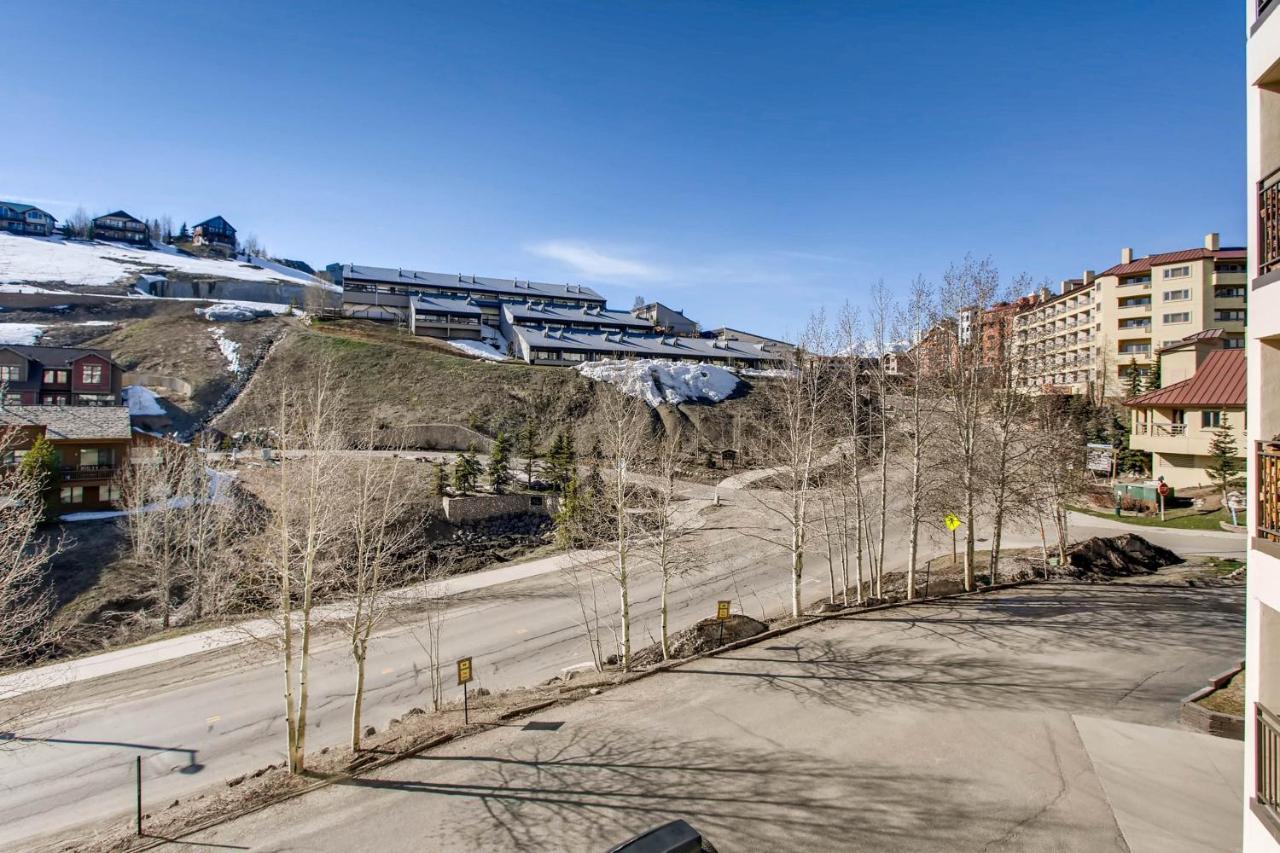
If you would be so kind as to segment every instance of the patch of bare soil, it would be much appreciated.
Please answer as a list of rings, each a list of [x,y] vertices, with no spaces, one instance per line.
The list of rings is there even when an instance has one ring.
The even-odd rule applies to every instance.
[[[1239,717],[1244,715],[1245,675],[1246,671],[1242,670],[1234,676],[1225,684],[1217,690],[1198,700],[1198,704],[1214,712],[1228,714]]]
[[[1183,559],[1170,550],[1154,544],[1135,534],[1123,534],[1115,537],[1095,537],[1072,546],[1067,552],[1068,576],[1087,581],[1103,581],[1119,577],[1150,574],[1164,567],[1184,563]]]
[[[707,618],[686,629],[673,633],[669,639],[669,651],[674,660],[708,652],[725,645],[756,636],[770,629],[770,625],[742,614],[735,614],[724,620]],[[644,668],[655,665],[663,660],[660,644],[653,644],[633,654],[633,665]]]

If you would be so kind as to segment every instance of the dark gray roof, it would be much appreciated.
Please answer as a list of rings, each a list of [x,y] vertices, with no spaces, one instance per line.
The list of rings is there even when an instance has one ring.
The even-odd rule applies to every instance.
[[[136,222],[142,222],[121,209],[117,211],[99,216],[94,218],[94,222],[108,218],[129,220]]]
[[[558,284],[457,274],[445,274],[403,269],[347,264],[341,266],[341,274],[344,280],[349,279],[385,283],[408,287],[415,285],[498,294],[526,299],[568,298],[604,302],[604,297],[588,287],[569,284]]]
[[[523,325],[513,327],[514,333],[532,348],[578,351],[595,351],[660,358],[695,358],[714,361],[733,359],[756,360],[775,360],[777,355],[763,351],[760,345],[738,341],[719,341],[710,339],[630,333],[615,333],[569,329],[555,332]]]
[[[420,311],[478,316],[482,314],[481,308],[471,299],[456,297],[423,296],[418,295],[413,298],[415,311]]]
[[[0,349],[11,350],[26,358],[40,362],[42,366],[55,368],[69,366],[82,357],[89,355],[95,355],[115,364],[109,351],[96,349],[72,347],[51,347],[35,345],[18,345],[0,345]]]
[[[725,337],[736,335],[741,335],[759,340],[777,344],[790,348],[796,347],[792,343],[749,332],[728,327],[722,327],[704,332],[704,336]]]
[[[537,301],[522,303],[504,303],[503,310],[509,322],[525,324],[532,323],[586,323],[628,327],[643,330],[653,330],[653,323],[636,317],[627,312],[603,308],[597,309],[559,306]]]
[[[20,406],[0,405],[0,426],[17,427],[45,426],[45,434],[51,440],[129,439],[132,435],[128,408],[124,406],[101,407],[97,406]]]

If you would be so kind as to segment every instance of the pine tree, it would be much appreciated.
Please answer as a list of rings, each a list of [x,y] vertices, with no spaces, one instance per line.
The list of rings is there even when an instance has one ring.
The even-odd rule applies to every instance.
[[[1140,395],[1143,389],[1142,376],[1137,366],[1135,358],[1131,357],[1128,368],[1127,381],[1127,399],[1131,399]]]
[[[1209,448],[1211,463],[1205,471],[1211,482],[1221,491],[1224,503],[1229,492],[1244,485],[1243,469],[1244,465],[1239,456],[1235,438],[1228,425],[1224,412],[1220,425],[1214,432]]]
[[[564,486],[559,508],[554,518],[556,527],[556,541],[558,546],[566,549],[575,546],[581,539],[581,527],[582,505],[579,480],[575,475]]]
[[[1146,388],[1148,391],[1157,389],[1161,387],[1161,365],[1158,353],[1154,358],[1151,366],[1148,371],[1147,377]]]
[[[499,432],[494,441],[492,446],[487,474],[490,488],[493,494],[502,494],[512,478],[510,470],[511,444],[511,439],[506,432]]]
[[[447,495],[448,481],[448,473],[444,462],[437,462],[435,466],[434,483],[433,488],[434,494],[438,497],[443,497]]]
[[[185,242],[190,240],[190,236],[187,224],[184,220],[177,235],[177,240]]]
[[[575,474],[576,468],[576,453],[572,439],[567,433],[560,433],[555,438],[548,456],[549,476],[553,483],[563,491]]]
[[[469,451],[460,455],[455,462],[453,470],[453,487],[456,493],[463,495],[474,490],[477,481],[481,473],[481,466],[472,452]]]
[[[44,502],[44,516],[46,521],[51,520],[57,515],[59,504],[59,478],[61,463],[57,449],[43,436],[40,436],[23,457],[19,470],[24,477],[34,478],[39,484]]]
[[[526,483],[532,487],[533,479],[533,465],[538,456],[538,436],[537,427],[533,420],[528,420],[517,434],[517,449],[519,453],[525,460]]]

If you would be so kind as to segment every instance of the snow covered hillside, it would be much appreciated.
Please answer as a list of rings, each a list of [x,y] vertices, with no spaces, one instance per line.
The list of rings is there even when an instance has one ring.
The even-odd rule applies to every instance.
[[[264,259],[254,258],[252,265],[242,261],[192,257],[178,253],[173,247],[162,245],[149,249],[100,242],[68,241],[58,238],[23,237],[0,233],[0,286],[21,283],[56,283],[71,286],[103,286],[129,280],[142,273],[157,272],[163,273],[174,272],[191,276],[261,282],[282,282],[334,287],[307,274]]]
[[[705,363],[676,363],[659,360],[608,360],[580,364],[575,368],[586,377],[615,385],[625,394],[643,399],[651,406],[696,401],[720,402],[732,395],[740,380],[732,373],[724,368]]]

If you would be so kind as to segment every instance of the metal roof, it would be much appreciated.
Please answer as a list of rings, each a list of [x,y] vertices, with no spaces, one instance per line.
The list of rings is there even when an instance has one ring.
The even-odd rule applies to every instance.
[[[1169,408],[1192,407],[1244,407],[1246,402],[1246,363],[1244,350],[1234,349],[1212,353],[1200,366],[1192,377],[1165,387],[1147,392],[1126,401],[1125,405],[1134,408]]]
[[[738,359],[751,360],[774,360],[776,355],[766,352],[758,345],[740,341],[720,341],[708,339],[633,333],[570,329],[554,331],[526,326],[513,326],[514,333],[531,348],[605,352],[661,358],[690,358],[718,360]]]
[[[111,213],[105,214],[94,218],[94,223],[101,219],[114,218],[129,220],[136,222],[142,222],[142,221],[122,210],[118,210]]]
[[[132,435],[128,408],[124,406],[18,406],[0,405],[0,426],[15,427],[44,427],[46,436],[51,440],[129,440]]]
[[[1243,260],[1247,258],[1247,250],[1243,248],[1226,248],[1215,250],[1197,248],[1147,256],[1126,264],[1119,264],[1101,272],[1097,276],[1118,276],[1150,271],[1151,267],[1211,258],[1217,260]]]
[[[418,285],[431,287],[492,293],[518,297],[526,300],[533,299],[570,298],[604,303],[604,297],[590,288],[581,285],[559,284],[458,274],[446,274],[396,268],[387,268],[350,264],[341,266],[341,278],[392,284],[407,287]]]
[[[86,348],[66,347],[53,347],[34,345],[0,345],[0,349],[5,349],[13,351],[26,358],[40,362],[43,367],[67,367],[83,357],[92,355],[102,358],[115,365],[116,363],[112,358],[110,352],[103,350]]]
[[[622,326],[653,331],[653,324],[626,312],[605,308],[587,308],[559,306],[534,301],[522,303],[505,303],[502,308],[510,323],[581,323]]]

